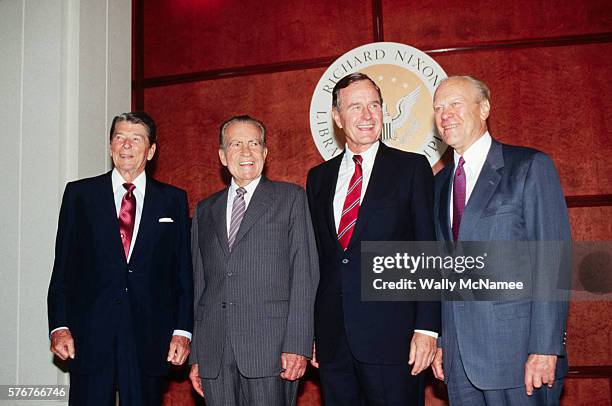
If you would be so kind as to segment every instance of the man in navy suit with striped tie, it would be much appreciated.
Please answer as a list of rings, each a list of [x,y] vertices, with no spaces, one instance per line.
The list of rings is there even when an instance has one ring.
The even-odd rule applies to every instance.
[[[435,353],[435,343],[440,322],[439,303],[423,302],[361,302],[360,258],[362,241],[433,241],[435,237],[433,218],[433,174],[425,156],[390,148],[380,142],[383,120],[381,91],[369,77],[361,73],[353,73],[340,80],[333,89],[332,114],[336,124],[346,135],[346,147],[344,153],[312,169],[308,175],[307,192],[317,242],[321,280],[318,289],[315,307],[315,339],[316,359],[320,368],[323,399],[326,405],[389,405],[424,404],[424,382],[421,372],[429,366]]]

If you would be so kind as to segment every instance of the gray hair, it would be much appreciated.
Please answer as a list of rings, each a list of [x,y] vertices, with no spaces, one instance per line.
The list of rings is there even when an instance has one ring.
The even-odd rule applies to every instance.
[[[233,124],[238,123],[246,123],[251,124],[255,126],[260,130],[261,134],[261,138],[262,146],[266,146],[265,138],[266,134],[266,130],[264,124],[260,121],[248,115],[238,115],[230,118],[223,123],[220,128],[220,136],[219,140],[220,144],[220,149],[224,149],[225,145],[224,142],[226,129]]]
[[[439,85],[450,80],[459,80],[467,82],[471,84],[476,91],[479,102],[486,100],[490,102],[491,100],[491,93],[489,87],[482,81],[472,76],[466,75],[458,75],[452,76],[442,80]]]

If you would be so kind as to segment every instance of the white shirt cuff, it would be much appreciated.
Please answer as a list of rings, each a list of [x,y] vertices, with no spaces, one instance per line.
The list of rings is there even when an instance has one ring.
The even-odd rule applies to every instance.
[[[188,338],[191,342],[192,337],[192,333],[188,332],[189,331],[179,330],[178,329],[173,331],[173,336],[182,336]]]
[[[426,330],[415,329],[414,331],[417,332],[430,336],[437,339],[438,337],[438,333],[432,331]]]
[[[65,329],[65,330],[69,330],[69,328],[64,326],[60,327],[59,327],[52,330],[49,335],[49,338],[51,338],[52,334],[57,331]]]

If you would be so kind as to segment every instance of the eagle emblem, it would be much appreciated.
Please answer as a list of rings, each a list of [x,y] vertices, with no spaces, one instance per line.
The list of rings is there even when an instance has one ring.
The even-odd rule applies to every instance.
[[[382,140],[391,140],[405,142],[404,138],[415,131],[418,125],[417,121],[414,119],[408,132],[407,132],[400,137],[396,133],[397,130],[405,125],[410,117],[411,111],[414,106],[421,91],[421,86],[419,86],[408,94],[400,98],[396,104],[397,115],[393,117],[390,116],[386,103],[383,103],[383,130],[381,136]]]

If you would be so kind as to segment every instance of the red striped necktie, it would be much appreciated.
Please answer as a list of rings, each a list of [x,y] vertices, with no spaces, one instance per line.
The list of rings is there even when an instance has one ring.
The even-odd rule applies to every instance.
[[[350,181],[346,197],[344,203],[338,230],[338,240],[343,249],[346,250],[352,235],[357,219],[359,210],[362,187],[362,157],[359,155],[354,155],[353,160],[355,163],[355,171]]]
[[[123,245],[126,259],[128,258],[132,239],[135,222],[136,206],[136,200],[133,191],[135,189],[135,185],[131,183],[124,183],[123,186],[127,191],[122,199],[119,215],[120,234],[122,243]]]

